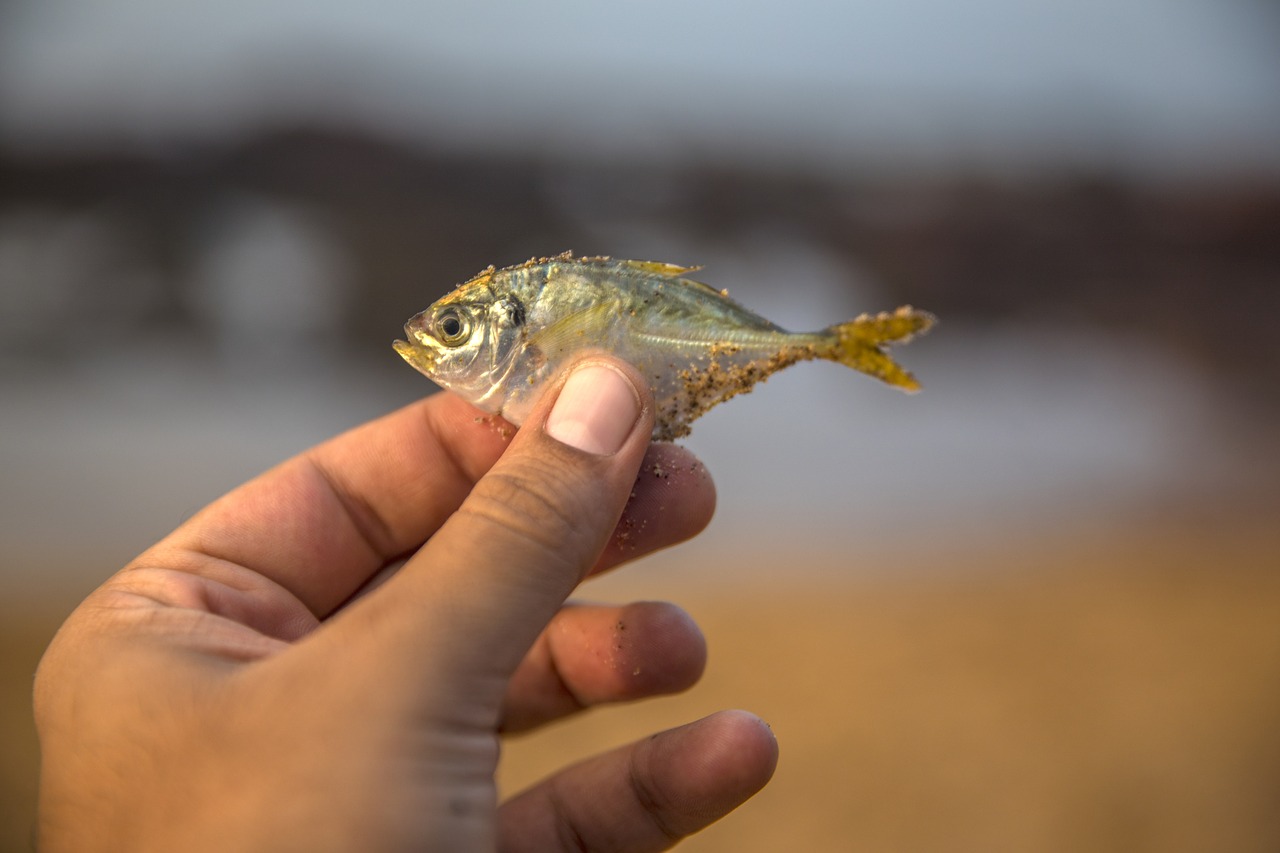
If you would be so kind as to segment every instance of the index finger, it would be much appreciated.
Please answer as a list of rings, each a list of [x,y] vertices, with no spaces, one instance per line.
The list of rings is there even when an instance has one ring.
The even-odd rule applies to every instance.
[[[452,394],[439,393],[349,431],[279,465],[207,506],[138,561],[157,561],[171,548],[247,567],[286,588],[321,618],[346,600],[383,566],[417,548],[455,511],[475,483],[505,450],[512,428],[503,421],[489,417]]]

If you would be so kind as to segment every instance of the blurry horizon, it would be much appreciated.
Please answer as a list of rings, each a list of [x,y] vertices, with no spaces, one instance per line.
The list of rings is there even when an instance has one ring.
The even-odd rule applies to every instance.
[[[1265,448],[1277,401],[1274,317],[1280,194],[1262,187],[1156,192],[1095,180],[1012,188],[973,183],[825,182],[716,168],[640,169],[433,156],[355,134],[299,131],[172,159],[132,156],[0,159],[16,191],[0,209],[0,391],[5,400],[0,529],[11,580],[29,588],[91,585],[222,492],[315,442],[435,390],[388,346],[405,320],[480,268],[565,249],[706,265],[697,276],[784,326],[802,330],[909,301],[941,315],[940,327],[898,354],[925,384],[924,393],[908,397],[835,365],[799,365],[700,419],[688,444],[706,460],[721,494],[716,524],[678,556],[695,559],[774,549],[857,550],[837,572],[875,571],[873,554],[902,546],[964,550],[991,536],[1057,536],[1082,527],[1115,526],[1191,503],[1244,509],[1276,470]]]

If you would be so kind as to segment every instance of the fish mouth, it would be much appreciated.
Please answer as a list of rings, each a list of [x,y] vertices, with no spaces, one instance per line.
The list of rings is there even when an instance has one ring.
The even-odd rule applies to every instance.
[[[436,364],[436,354],[433,349],[404,340],[395,340],[392,345],[398,354],[408,363],[424,375],[431,376]],[[412,339],[412,335],[406,328],[406,336]]]

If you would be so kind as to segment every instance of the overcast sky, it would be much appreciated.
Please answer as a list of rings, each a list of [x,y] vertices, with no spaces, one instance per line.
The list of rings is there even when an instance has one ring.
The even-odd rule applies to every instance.
[[[893,0],[802,0],[764,4],[741,0],[517,3],[385,0],[339,3],[296,0],[13,0],[0,16],[0,141],[47,144],[104,134],[133,139],[233,133],[263,120],[314,116],[352,119],[408,136],[508,149],[619,150],[656,154],[694,147],[801,157],[864,153],[924,158],[1009,157],[1111,160],[1176,168],[1234,161],[1280,163],[1280,58],[1275,9],[1263,0]]]

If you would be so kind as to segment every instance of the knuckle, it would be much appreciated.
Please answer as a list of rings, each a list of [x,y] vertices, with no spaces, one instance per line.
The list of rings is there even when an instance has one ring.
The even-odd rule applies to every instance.
[[[638,749],[633,751],[630,763],[628,780],[630,788],[642,813],[653,829],[672,846],[685,836],[673,826],[670,819],[677,805],[660,788],[645,757],[651,754],[651,749]]]
[[[540,550],[554,554],[561,553],[582,527],[598,522],[598,511],[589,496],[590,489],[574,488],[575,480],[563,471],[545,462],[532,460],[519,460],[493,469],[479,483],[462,507],[462,512],[480,517],[534,545]]]

